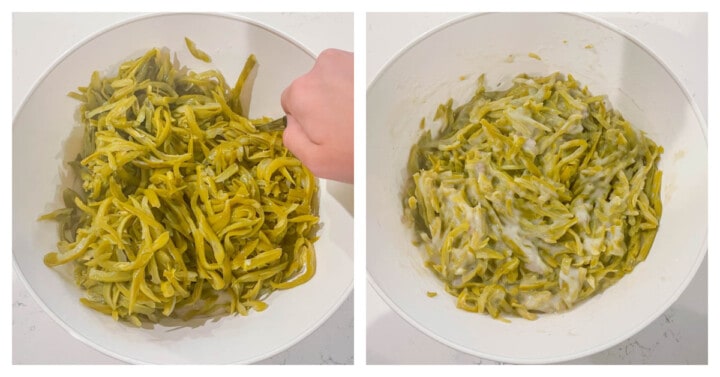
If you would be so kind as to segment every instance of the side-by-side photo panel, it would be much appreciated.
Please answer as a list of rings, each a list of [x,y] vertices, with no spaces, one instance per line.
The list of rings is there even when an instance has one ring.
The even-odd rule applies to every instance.
[[[367,13],[367,364],[708,364],[707,256],[708,207],[707,114],[707,17],[706,13],[628,14],[493,13],[489,14]]]
[[[14,13],[13,18],[13,344],[13,364],[354,364],[353,239],[354,14],[350,13],[209,13],[127,14],[108,13]]]

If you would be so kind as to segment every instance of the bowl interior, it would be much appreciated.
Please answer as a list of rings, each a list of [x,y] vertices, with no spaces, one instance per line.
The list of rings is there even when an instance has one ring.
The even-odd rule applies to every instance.
[[[707,147],[704,122],[696,107],[675,78],[655,56],[631,38],[601,22],[581,16],[565,14],[485,14],[464,18],[429,33],[395,57],[381,72],[369,88],[367,98],[368,189],[367,226],[368,242],[367,264],[372,283],[382,297],[403,317],[423,332],[448,345],[465,352],[494,360],[521,363],[554,362],[577,358],[603,350],[631,336],[660,315],[674,302],[690,281],[706,252],[707,216]],[[456,309],[454,298],[444,292],[442,283],[423,265],[423,252],[410,244],[411,232],[402,222],[401,190],[404,185],[409,151],[420,135],[419,122],[424,116],[433,132],[440,124],[431,121],[437,106],[452,97],[457,105],[470,99],[480,74],[485,73],[488,88],[506,88],[518,73],[545,75],[556,71],[573,75],[595,95],[607,94],[612,105],[636,126],[665,148],[660,165],[663,174],[662,197],[664,208],[660,229],[648,258],[611,288],[566,313],[545,315],[534,321],[513,318],[510,324]],[[437,291],[439,295],[430,300],[425,291]],[[527,53],[539,54],[541,60],[532,59]]]
[[[152,47],[166,47],[176,54],[180,63],[194,70],[219,69],[231,84],[235,81],[248,55],[254,53],[260,65],[254,85],[250,113],[251,117],[283,115],[279,101],[281,92],[293,79],[309,70],[315,61],[312,54],[295,42],[275,32],[240,18],[220,15],[173,14],[146,17],[130,21],[98,34],[64,56],[35,87],[15,117],[13,132],[13,252],[17,269],[33,294],[53,318],[82,341],[110,355],[125,361],[141,363],[222,363],[253,362],[273,355],[293,345],[324,322],[347,297],[352,287],[352,215],[347,209],[346,198],[330,189],[325,181],[320,182],[320,216],[322,225],[316,245],[317,259],[316,275],[310,282],[288,291],[276,291],[267,299],[268,309],[261,313],[252,311],[248,317],[228,316],[208,321],[194,320],[138,329],[88,309],[79,303],[82,292],[72,281],[69,268],[48,269],[42,262],[44,254],[55,249],[57,235],[55,223],[36,221],[40,215],[62,206],[61,190],[73,181],[64,162],[72,160],[79,150],[81,133],[76,118],[77,103],[65,94],[87,84],[94,69],[109,74],[122,62],[139,56]],[[211,64],[192,58],[185,45],[184,36],[191,38],[214,59]]]

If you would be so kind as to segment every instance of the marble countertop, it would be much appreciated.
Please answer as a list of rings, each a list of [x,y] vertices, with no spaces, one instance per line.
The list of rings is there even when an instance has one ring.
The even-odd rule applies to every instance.
[[[136,16],[130,13],[86,14],[36,14],[13,14],[13,115],[17,111],[34,84],[55,61],[67,50],[83,39],[111,25]],[[38,306],[13,270],[12,340],[13,364],[118,364],[122,362],[97,351],[75,339],[56,323]],[[354,297],[352,293],[333,315],[316,331],[289,349],[259,363],[261,364],[352,364],[354,360],[353,347]],[[349,13],[338,14],[280,13],[256,13],[244,15],[272,27],[290,36],[317,54],[330,47],[353,51],[353,15]],[[32,43],[38,34],[43,36],[43,43]]]
[[[708,364],[708,267],[706,257],[693,280],[674,305],[655,321],[633,337],[605,351],[569,362],[571,364]],[[684,83],[707,120],[708,96],[707,60],[708,22],[707,14],[609,13],[594,15],[614,24],[637,38],[655,52]],[[407,323],[380,298],[371,285],[367,284],[367,364],[494,364],[494,362],[459,352],[436,341]],[[367,14],[367,85],[371,82],[386,62],[405,46],[427,31],[462,15],[458,14],[417,13],[413,14],[386,14]]]

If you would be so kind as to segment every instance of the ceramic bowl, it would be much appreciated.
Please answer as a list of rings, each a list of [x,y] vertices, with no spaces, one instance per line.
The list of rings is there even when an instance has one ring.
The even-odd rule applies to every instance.
[[[510,363],[546,363],[570,360],[604,350],[632,336],[658,317],[675,301],[692,279],[706,252],[707,226],[707,154],[706,125],[697,107],[677,78],[655,54],[631,36],[602,21],[581,15],[540,13],[499,13],[468,16],[444,25],[424,35],[396,55],[381,71],[369,87],[367,95],[367,267],[371,283],[383,299],[402,317],[427,335],[458,350],[481,357]],[[533,321],[516,318],[507,323],[455,308],[455,298],[444,292],[443,284],[424,265],[424,252],[411,244],[412,232],[402,221],[402,194],[409,151],[420,135],[419,122],[424,116],[431,131],[436,131],[440,123],[431,121],[437,106],[452,97],[457,105],[471,99],[479,74],[485,73],[488,88],[507,88],[516,74],[546,75],[556,71],[573,75],[596,95],[607,94],[614,108],[666,149],[659,166],[663,171],[662,198],[664,209],[658,234],[648,258],[611,288],[562,314],[546,314]],[[427,298],[426,291],[440,292],[435,298]],[[537,54],[541,60],[530,57],[530,53]]]
[[[286,291],[276,291],[264,301],[270,305],[264,312],[251,311],[248,316],[226,316],[209,321],[198,319],[183,323],[161,324],[146,328],[137,328],[86,308],[79,302],[82,292],[73,282],[68,268],[47,268],[43,263],[43,254],[55,250],[57,239],[56,225],[50,222],[37,222],[38,215],[62,207],[61,189],[73,181],[65,162],[73,159],[80,147],[81,133],[75,132],[78,103],[65,94],[87,84],[93,70],[108,74],[115,71],[121,62],[140,56],[152,47],[166,48],[177,54],[178,61],[194,70],[219,69],[232,84],[240,71],[248,55],[254,53],[260,65],[253,89],[250,116],[281,117],[280,93],[293,79],[308,71],[314,63],[314,55],[289,37],[249,19],[226,15],[202,14],[167,14],[144,16],[113,26],[83,41],[60,58],[37,83],[17,113],[13,125],[13,253],[16,270],[34,297],[53,319],[79,340],[117,359],[132,363],[251,363],[271,356],[292,346],[317,328],[335,311],[351,292],[353,279],[352,213],[347,210],[347,199],[328,190],[328,182],[320,181],[320,216],[322,225],[316,245],[317,267],[315,278],[303,285]],[[212,63],[204,63],[191,57],[185,45],[186,35],[212,57]]]

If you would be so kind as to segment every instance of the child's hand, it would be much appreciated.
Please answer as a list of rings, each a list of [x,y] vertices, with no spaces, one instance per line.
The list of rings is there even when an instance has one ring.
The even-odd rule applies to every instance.
[[[285,146],[296,156],[318,177],[350,183],[354,181],[353,168],[353,126],[354,122],[353,91],[353,53],[329,48],[320,54],[313,68],[306,74],[298,78],[282,93],[281,104],[287,115],[287,127],[284,132],[283,139]]]

